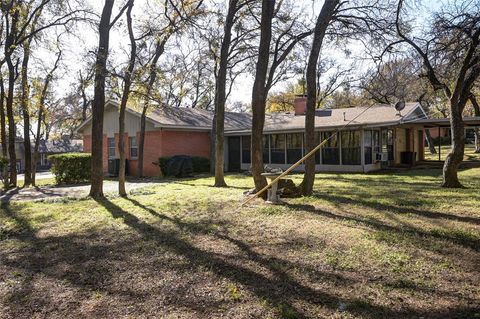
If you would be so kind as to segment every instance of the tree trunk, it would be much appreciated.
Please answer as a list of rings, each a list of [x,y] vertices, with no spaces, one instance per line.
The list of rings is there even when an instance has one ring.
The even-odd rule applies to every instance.
[[[2,151],[2,155],[3,157],[7,157],[7,141],[6,128],[5,107],[5,88],[2,75],[0,71],[0,139]]]
[[[463,160],[465,143],[465,128],[462,116],[462,109],[458,104],[458,102],[451,101],[451,115],[450,120],[451,128],[452,148],[450,152],[447,156],[443,168],[443,182],[442,187],[451,188],[459,188],[463,187],[458,178],[458,168]]]
[[[59,50],[56,60],[53,67],[46,76],[43,86],[39,101],[38,109],[38,113],[37,130],[35,138],[33,155],[32,172],[32,185],[35,186],[36,184],[36,174],[37,164],[39,157],[39,147],[42,134],[41,135],[41,130],[42,122],[45,122],[44,114],[45,112],[45,103],[47,96],[50,83],[57,68],[61,59],[62,54],[62,50]],[[48,139],[46,123],[45,124],[45,130],[46,136],[45,141],[49,140]]]
[[[9,158],[10,176],[9,178],[11,186],[16,187],[17,183],[16,154],[15,149],[16,127],[13,109],[14,89],[16,75],[16,71],[12,59],[12,55],[14,48],[14,44],[17,34],[17,27],[19,16],[19,8],[12,8],[15,3],[11,2],[9,10],[13,11],[11,19],[11,23],[10,31],[5,39],[4,46],[4,55],[8,70],[8,89],[7,94],[6,107],[8,122],[8,148]]]
[[[437,154],[437,152],[431,136],[430,131],[429,129],[425,129],[425,137],[429,150],[430,154]]]
[[[146,115],[150,103],[150,99],[151,91],[155,82],[157,75],[157,71],[156,66],[160,57],[164,53],[166,43],[169,38],[171,34],[167,33],[163,39],[159,39],[156,44],[155,54],[150,65],[149,75],[147,84],[146,93],[144,104],[141,116],[139,144],[138,146],[139,150],[138,159],[138,171],[137,173],[138,177],[143,177],[144,157],[145,134],[146,124]]]
[[[261,29],[260,40],[258,55],[256,66],[255,78],[252,93],[252,131],[251,146],[252,156],[251,160],[252,164],[252,173],[256,189],[259,190],[263,188],[267,185],[266,179],[260,174],[264,171],[263,158],[263,131],[265,118],[266,98],[267,100],[266,88],[267,74],[269,61],[270,45],[272,34],[272,21],[274,13],[275,0],[263,0],[262,3]]]
[[[135,64],[136,54],[136,44],[133,31],[131,13],[134,4],[133,0],[130,1],[127,11],[127,20],[128,30],[131,47],[130,57],[129,62],[126,73],[124,77],[124,85],[121,103],[120,105],[119,126],[119,144],[118,144],[120,156],[119,173],[119,196],[127,196],[125,185],[125,163],[126,159],[125,144],[125,115],[131,84],[133,72]]]
[[[307,88],[307,105],[305,121],[305,132],[306,152],[308,153],[316,147],[315,142],[315,115],[317,95],[317,68],[318,60],[324,37],[328,26],[333,16],[335,10],[340,0],[326,0],[317,19],[314,33],[314,37],[308,63],[306,76]],[[303,180],[301,186],[303,196],[310,196],[313,191],[313,187],[315,176],[315,156],[311,156],[305,160],[305,171]]]
[[[146,118],[146,114],[148,107],[148,102],[145,102],[145,104],[142,111],[140,123],[140,129],[139,144],[138,165],[138,171],[137,173],[138,177],[143,177],[143,172],[144,152],[145,138]]]
[[[0,70],[0,137],[2,152],[2,156],[6,158],[7,156],[7,145],[5,115],[5,90],[4,86],[3,77]],[[0,172],[2,174],[4,187],[8,187],[9,183],[8,169],[6,167],[3,172]]]
[[[34,187],[36,184],[36,176],[37,164],[39,157],[39,146],[41,138],[41,127],[43,115],[43,107],[42,102],[40,102],[39,111],[38,115],[37,130],[35,138],[33,154],[32,176],[31,182]]]
[[[215,142],[216,136],[216,111],[214,111],[214,114],[212,122],[212,129],[210,135],[210,173],[214,175],[216,167],[215,163],[216,147],[216,140]]]
[[[31,170],[32,166],[32,157],[30,135],[30,126],[29,99],[28,69],[28,66],[30,54],[30,40],[28,40],[24,43],[23,50],[23,58],[21,70],[21,99],[20,104],[22,112],[23,118],[23,123],[24,155],[24,187],[30,186],[32,182],[32,174]]]
[[[15,148],[16,133],[15,120],[13,110],[13,101],[15,78],[15,68],[11,59],[11,56],[7,56],[6,58],[8,69],[8,82],[9,86],[8,89],[6,105],[8,122],[8,147],[10,170],[10,176],[9,178],[11,186],[16,187],[17,185],[16,153]]]
[[[237,11],[238,0],[230,0],[227,14],[224,26],[224,36],[221,44],[219,68],[216,80],[215,103],[215,180],[214,187],[225,187],[227,185],[224,179],[224,131],[225,113],[226,91],[228,60],[231,41],[231,34],[234,23],[235,16]]]
[[[106,66],[109,48],[109,43],[110,21],[114,0],[105,0],[105,4],[103,9],[99,26],[99,44],[96,58],[95,71],[95,78],[94,97],[92,107],[92,120],[91,147],[92,151],[91,166],[91,183],[90,196],[94,197],[103,197],[103,124],[104,116],[105,94],[105,80],[107,71]]]

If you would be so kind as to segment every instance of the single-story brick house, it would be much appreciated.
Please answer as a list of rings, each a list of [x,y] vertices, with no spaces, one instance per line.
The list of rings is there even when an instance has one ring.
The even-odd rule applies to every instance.
[[[316,154],[316,171],[368,172],[380,169],[385,166],[408,165],[423,160],[424,138],[424,129],[434,127],[449,127],[448,119],[429,119],[427,115],[419,103],[406,103],[405,107],[400,113],[391,105],[376,105],[367,110],[363,107],[317,110],[315,122],[318,141],[325,139],[361,113],[366,111],[336,137],[331,139],[323,149]],[[197,109],[164,107],[151,111],[147,116],[144,162],[144,175],[149,176],[159,175],[159,168],[155,164],[159,157],[179,155],[210,157],[210,137],[213,112]],[[264,164],[285,169],[302,157],[305,153],[303,145],[306,99],[302,97],[295,99],[295,112],[272,113],[266,115],[264,131]],[[226,112],[225,131],[225,170],[230,171],[248,170],[250,166],[250,157],[251,113]],[[118,157],[118,104],[112,101],[107,101],[105,110],[104,123],[104,170],[106,173],[108,159]],[[126,115],[126,145],[130,174],[135,174],[138,163],[138,143],[140,127],[140,113],[128,107]],[[77,130],[84,137],[84,151],[89,152],[91,148],[91,119],[87,119]],[[465,119],[466,126],[480,126],[480,117]],[[297,170],[303,170],[302,164]]]

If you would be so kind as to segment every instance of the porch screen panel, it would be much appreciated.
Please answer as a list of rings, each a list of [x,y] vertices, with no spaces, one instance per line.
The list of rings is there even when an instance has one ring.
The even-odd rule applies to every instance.
[[[242,136],[242,163],[251,163],[251,137],[249,136]]]
[[[263,135],[262,139],[263,143],[263,160],[264,164],[266,164],[270,163],[269,155],[270,151],[269,150],[270,146],[269,139],[269,135]]]
[[[321,132],[315,132],[315,147],[319,144],[321,143]],[[316,164],[320,164],[321,163],[320,158],[320,154],[321,150],[318,150],[315,154],[315,162]],[[308,152],[308,151],[306,147],[306,142],[305,135],[301,134],[303,135],[303,156],[307,154]]]
[[[373,151],[373,159],[376,160],[376,154],[381,152],[380,141],[380,132],[378,131],[372,131],[372,135]]]
[[[270,137],[270,149],[271,163],[274,164],[285,164],[285,149],[286,143],[285,138],[285,134],[272,134]]]
[[[338,139],[338,135],[336,135],[332,132],[321,132],[322,141],[328,139],[328,140],[321,150],[322,152],[322,164],[329,165],[338,165],[340,162]]]
[[[293,164],[295,163],[302,158],[302,144],[303,134],[301,133],[295,133],[291,134],[287,134],[286,137],[287,159],[287,163],[289,164]]]
[[[372,164],[373,162],[373,156],[372,152],[373,148],[373,140],[372,131],[364,131],[364,158],[365,164]]]
[[[361,139],[360,141],[361,136],[360,131],[345,131],[341,133],[342,160],[342,165],[361,165]]]

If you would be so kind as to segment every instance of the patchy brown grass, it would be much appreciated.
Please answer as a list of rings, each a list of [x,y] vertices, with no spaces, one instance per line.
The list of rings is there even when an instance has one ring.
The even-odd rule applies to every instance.
[[[480,168],[460,173],[468,189],[448,190],[439,188],[441,172],[432,170],[382,174],[318,174],[314,197],[288,200],[285,206],[266,206],[258,202],[236,213],[243,191],[252,186],[251,178],[238,175],[227,176],[228,189],[212,189],[213,179],[208,177],[191,180],[169,181],[132,193],[128,199],[110,198],[103,200],[57,200],[4,205],[0,215],[0,318],[81,317],[242,318],[419,318],[478,318],[480,309],[480,192]]]

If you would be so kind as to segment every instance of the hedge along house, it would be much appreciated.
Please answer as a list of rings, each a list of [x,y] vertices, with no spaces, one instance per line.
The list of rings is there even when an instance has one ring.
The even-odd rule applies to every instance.
[[[391,105],[375,105],[370,108],[360,107],[337,109],[320,109],[316,111],[315,126],[317,143],[332,136],[328,143],[316,155],[316,171],[359,172],[367,172],[381,169],[383,167],[403,165],[411,166],[424,159],[424,128],[429,127],[448,127],[448,119],[439,120],[429,119],[419,103],[406,103],[405,107],[400,113]],[[155,164],[160,157],[183,155],[210,157],[210,137],[213,112],[197,109],[163,107],[153,110],[147,116],[144,158],[144,176],[155,176],[159,174],[159,167]],[[304,147],[304,131],[306,99],[301,97],[295,99],[295,112],[273,113],[266,115],[264,131],[264,164],[285,169],[297,161],[306,153]],[[226,112],[225,135],[225,170],[230,171],[250,170],[250,157],[251,114]],[[106,105],[104,121],[104,169],[106,173],[108,158],[118,158],[118,104],[109,100]],[[129,173],[135,175],[138,162],[138,144],[140,129],[140,113],[128,108],[126,116],[126,145]],[[91,151],[91,120],[87,119],[78,129],[84,139],[84,151]],[[464,118],[467,126],[480,126],[480,118]],[[355,120],[337,135],[333,133],[353,120]],[[296,169],[301,171],[305,168],[301,165]]]

